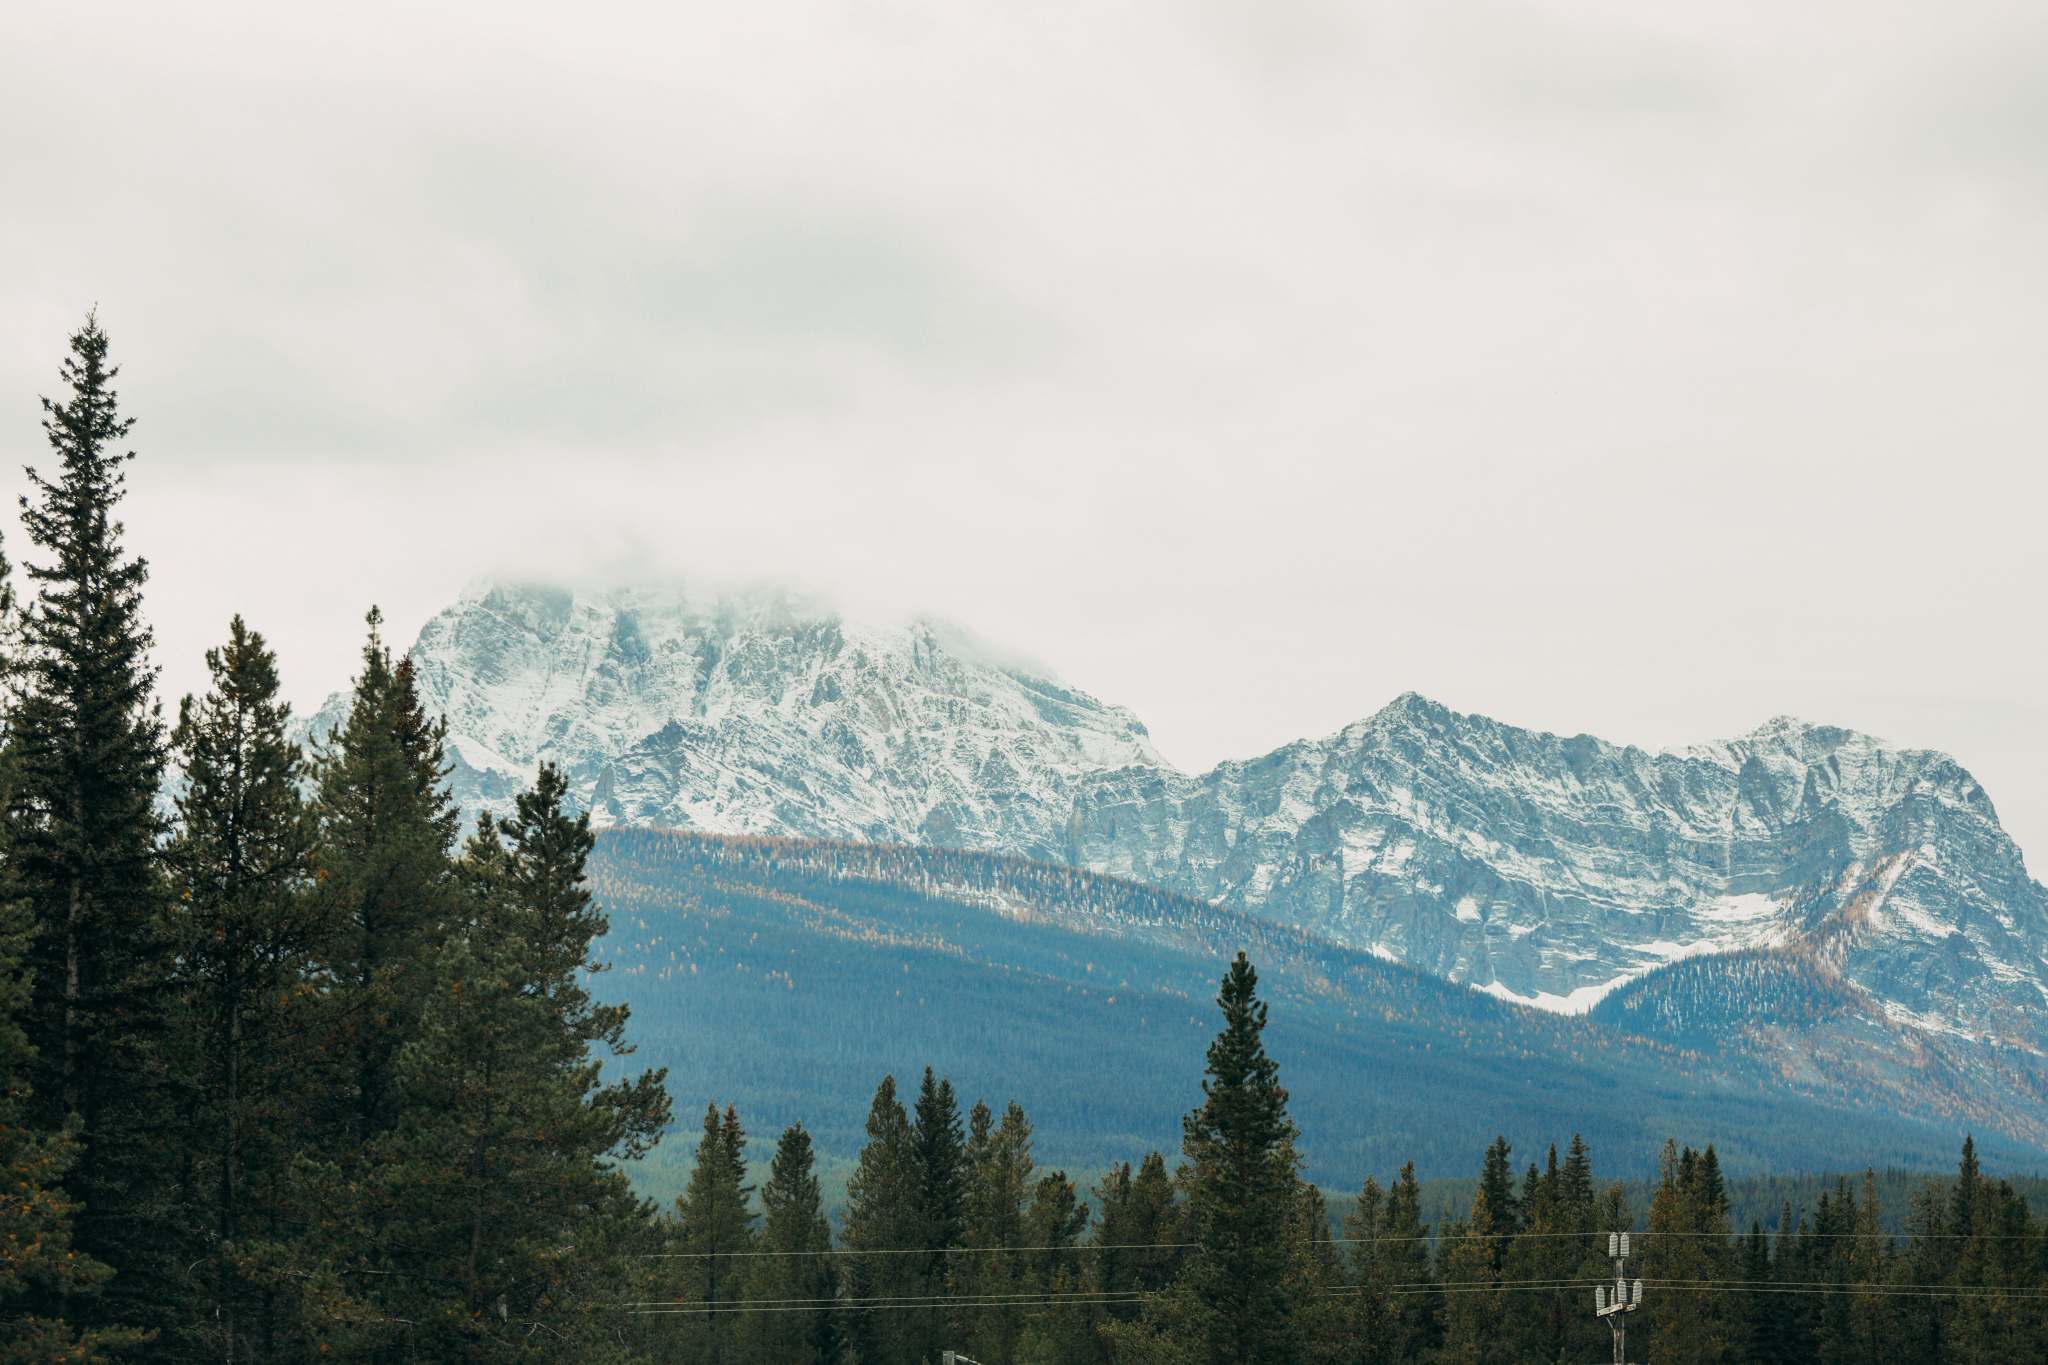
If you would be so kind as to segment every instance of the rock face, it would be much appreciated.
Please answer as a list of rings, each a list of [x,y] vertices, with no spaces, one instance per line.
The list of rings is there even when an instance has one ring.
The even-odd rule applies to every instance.
[[[1076,843],[1080,862],[1282,919],[1445,976],[1553,1008],[1586,1008],[1624,981],[1684,957],[1753,947],[1799,953],[1868,993],[1892,1020],[1928,1030],[2048,1044],[2048,894],[2032,880],[1982,788],[1945,754],[1891,748],[1858,733],[1780,718],[1739,739],[1654,755],[1584,736],[1565,739],[1463,715],[1411,694],[1329,738],[1292,744],[1257,760],[1226,763],[1169,798],[1134,806],[1105,788],[1082,811]]]
[[[1867,999],[1874,1025],[2040,1050],[2048,1046],[2048,903],[1976,781],[1944,754],[1890,748],[1866,735],[1780,718],[1739,739],[1661,754],[1515,728],[1408,695],[1342,731],[1192,777],[1163,762],[1138,720],[938,622],[857,625],[782,593],[695,595],[679,590],[585,594],[485,585],[428,623],[412,653],[428,704],[449,717],[457,797],[467,809],[504,804],[545,759],[561,763],[597,822],[974,847],[1085,866],[1267,916],[1497,994],[1554,1009],[1586,1009],[1620,985],[1699,954],[1747,950],[1789,956]],[[339,698],[312,725],[318,733],[338,718]]]
[[[562,765],[596,823],[997,848],[1039,859],[1064,860],[1066,827],[1084,776],[1169,772],[1134,715],[1058,685],[1042,668],[1005,658],[957,627],[925,619],[883,628],[849,622],[779,590],[709,596],[680,589],[587,593],[480,584],[426,625],[411,653],[426,704],[448,717],[456,799],[467,811],[506,806],[546,760]],[[311,720],[309,730],[323,735],[343,717],[344,693]]]

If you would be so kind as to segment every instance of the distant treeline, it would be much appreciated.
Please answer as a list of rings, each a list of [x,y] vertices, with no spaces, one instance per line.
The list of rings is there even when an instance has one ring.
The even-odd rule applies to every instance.
[[[877,1091],[835,1244],[802,1125],[782,1132],[753,1212],[744,1127],[736,1109],[708,1107],[690,1184],[666,1224],[664,1295],[645,1305],[639,1344],[663,1365],[764,1358],[913,1365],[949,1348],[985,1365],[1194,1361],[1538,1365],[1598,1359],[1611,1348],[1610,1325],[1595,1309],[1616,1282],[1609,1233],[1633,1231],[1622,1273],[1631,1356],[1661,1365],[1777,1365],[1803,1360],[1913,1365],[2048,1359],[2048,1228],[2013,1181],[1986,1179],[1968,1138],[1954,1179],[1874,1171],[1834,1177],[1724,1177],[1715,1149],[1664,1144],[1654,1182],[1600,1181],[1581,1139],[1517,1170],[1512,1147],[1497,1138],[1470,1179],[1420,1183],[1409,1166],[1338,1199],[1301,1180],[1298,1141],[1270,1062],[1264,1142],[1243,1140],[1247,1067],[1229,1068],[1232,1031],[1246,1032],[1225,978],[1224,1024],[1178,1160],[1156,1151],[1117,1166],[1090,1190],[1034,1163],[1032,1121],[1014,1101],[999,1115],[980,1101],[963,1117],[951,1083],[926,1069],[913,1102],[887,1077]],[[1248,1191],[1242,1167],[1262,1163],[1268,1189]],[[1260,1204],[1275,1214],[1262,1229],[1242,1214]],[[1455,1192],[1461,1202],[1432,1219],[1432,1206]]]
[[[1724,1176],[1730,1225],[1743,1229],[1757,1222],[1765,1232],[1776,1234],[1787,1217],[1795,1228],[1800,1217],[1812,1215],[1823,1195],[1834,1198],[1844,1180],[1860,1191],[1870,1184],[1878,1196],[1880,1226],[1886,1234],[1908,1237],[1914,1199],[1952,1187],[1952,1178],[1926,1172],[1892,1168],[1873,1168],[1866,1171]],[[1478,1188],[1477,1176],[1420,1181],[1424,1209],[1439,1210],[1439,1221],[1448,1224],[1452,1211],[1467,1208]],[[1635,1230],[1643,1229],[1642,1214],[1648,1209],[1659,1181],[1625,1177],[1617,1182],[1638,1215]],[[2048,1178],[2036,1174],[2005,1177],[2015,1192],[2035,1207],[2048,1211]],[[1333,1198],[1333,1218],[1341,1218],[1340,1200]]]

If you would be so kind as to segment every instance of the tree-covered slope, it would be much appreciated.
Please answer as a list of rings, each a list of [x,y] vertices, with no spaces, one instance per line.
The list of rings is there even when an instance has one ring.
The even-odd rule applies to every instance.
[[[1044,863],[943,849],[614,829],[603,833],[590,872],[613,929],[599,950],[617,965],[596,989],[633,1005],[640,1064],[667,1065],[680,1112],[707,1099],[736,1102],[758,1133],[802,1118],[827,1154],[851,1154],[876,1081],[934,1064],[966,1095],[1023,1101],[1053,1159],[1089,1166],[1175,1146],[1213,1028],[1214,985],[1228,954],[1248,950],[1274,1005],[1271,1038],[1318,1179],[1344,1186],[1413,1158],[1425,1173],[1460,1174],[1497,1131],[1527,1145],[1582,1131],[1617,1175],[1645,1167],[1667,1133],[1714,1141],[1734,1167],[1790,1169],[1865,1163],[1936,1168],[1953,1153],[1960,1131],[1945,1122],[1918,1122],[1888,1098],[1859,1106],[1834,1093],[1821,1099],[1698,1049],[1636,1036],[1598,1022],[1518,1007],[1287,926],[1117,879]],[[2030,1144],[2008,1143],[2003,1151],[2019,1166],[2040,1162]]]

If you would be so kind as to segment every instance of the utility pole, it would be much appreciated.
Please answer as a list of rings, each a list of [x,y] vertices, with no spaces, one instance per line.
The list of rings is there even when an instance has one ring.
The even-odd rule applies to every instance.
[[[1614,1283],[1611,1289],[1605,1285],[1596,1286],[1596,1316],[1607,1320],[1613,1336],[1613,1365],[1626,1365],[1625,1336],[1627,1317],[1640,1307],[1643,1289],[1642,1280],[1638,1277],[1631,1285],[1625,1277],[1624,1263],[1630,1254],[1630,1236],[1628,1232],[1610,1233],[1608,1253],[1614,1271]]]

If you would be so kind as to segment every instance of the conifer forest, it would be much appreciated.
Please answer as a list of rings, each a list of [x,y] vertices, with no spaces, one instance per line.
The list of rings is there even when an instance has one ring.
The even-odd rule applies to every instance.
[[[373,609],[345,723],[299,744],[264,635],[237,617],[206,657],[211,687],[166,709],[156,695],[142,561],[123,550],[120,508],[132,418],[119,411],[107,335],[91,317],[71,339],[58,396],[43,400],[49,462],[29,473],[19,585],[5,575],[6,744],[0,750],[0,1151],[9,1179],[0,1201],[0,1362],[581,1360],[619,1365],[938,1365],[947,1352],[980,1365],[1606,1362],[1624,1325],[1629,1359],[1662,1365],[1919,1364],[2048,1360],[2048,1222],[1964,1140],[1954,1172],[1880,1181],[1875,1170],[1744,1220],[1712,1140],[1674,1134],[1646,1186],[1601,1178],[1592,1146],[1568,1132],[1537,1154],[1498,1140],[1470,1157],[1477,1188],[1454,1207],[1433,1207],[1412,1161],[1351,1191],[1313,1185],[1254,962],[1226,954],[1204,1066],[1186,1074],[1178,1151],[1131,1151],[1092,1184],[1036,1162],[1032,1117],[1007,1096],[966,1097],[937,1071],[878,1077],[842,1207],[827,1199],[812,1129],[755,1134],[727,1095],[669,1095],[661,1069],[636,1069],[630,1009],[592,992],[607,914],[585,872],[596,838],[553,767],[502,811],[464,815],[447,796],[446,724],[421,704],[410,661],[385,643]],[[695,1133],[686,1189],[665,1207],[636,1191],[634,1163]]]

